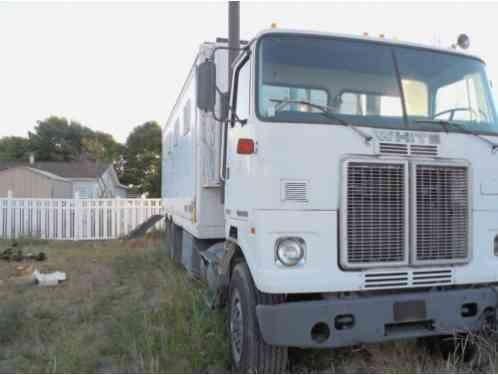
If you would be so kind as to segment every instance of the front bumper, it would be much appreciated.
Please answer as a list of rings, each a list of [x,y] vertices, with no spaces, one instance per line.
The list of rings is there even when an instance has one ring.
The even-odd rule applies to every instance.
[[[497,303],[497,294],[494,288],[484,287],[476,289],[466,289],[395,294],[376,296],[301,302],[291,302],[278,305],[258,305],[256,309],[261,334],[267,344],[279,346],[328,348],[349,346],[362,343],[372,343],[396,339],[452,334],[457,332],[476,331],[480,329],[483,323],[483,316],[490,308],[494,313]]]

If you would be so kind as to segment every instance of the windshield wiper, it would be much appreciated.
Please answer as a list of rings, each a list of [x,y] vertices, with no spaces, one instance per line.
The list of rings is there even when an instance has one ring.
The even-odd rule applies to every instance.
[[[290,104],[299,104],[308,106],[322,111],[321,114],[330,119],[339,123],[339,124],[349,128],[362,137],[368,146],[373,138],[373,137],[367,134],[359,129],[354,125],[348,122],[339,116],[338,116],[332,112],[332,108],[328,106],[315,104],[307,101],[296,100],[282,99],[270,99],[270,102],[278,103],[278,107],[283,106]]]
[[[490,140],[475,132],[465,128],[463,123],[456,122],[445,120],[435,120],[428,119],[424,120],[416,120],[415,123],[437,124],[441,126],[447,134],[449,127],[455,127],[464,133],[472,135],[480,139],[486,143],[491,146],[491,150],[494,154],[498,149],[498,144]]]

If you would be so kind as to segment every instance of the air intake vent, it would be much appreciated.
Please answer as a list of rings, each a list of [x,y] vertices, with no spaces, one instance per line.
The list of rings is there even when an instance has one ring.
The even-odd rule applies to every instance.
[[[436,270],[418,271],[414,271],[412,278],[412,284],[415,286],[427,286],[449,284],[452,282],[452,271],[449,269],[445,270]]]
[[[404,155],[408,155],[408,145],[406,144],[385,143],[380,143],[379,145],[379,149],[380,153],[385,154]]]
[[[414,145],[410,145],[410,151],[411,155],[428,156],[437,156],[438,154],[438,146],[436,145],[418,145],[412,144]]]
[[[365,289],[400,288],[398,287],[426,287],[444,285],[450,285],[452,282],[452,269],[420,269],[422,270],[410,271],[380,271],[372,273],[364,273],[364,283],[363,285]]]
[[[438,156],[439,152],[438,145],[422,145],[412,144],[412,145],[392,143],[387,143],[379,143],[379,153],[383,154],[392,155],[406,155],[427,156],[431,157]]]
[[[307,181],[283,181],[282,186],[282,200],[285,201],[301,203],[305,203],[308,201],[307,196],[307,191],[308,185]]]
[[[364,288],[376,288],[391,287],[389,288],[397,287],[408,286],[409,281],[407,272],[385,272],[381,273],[374,273],[365,275],[365,279]]]

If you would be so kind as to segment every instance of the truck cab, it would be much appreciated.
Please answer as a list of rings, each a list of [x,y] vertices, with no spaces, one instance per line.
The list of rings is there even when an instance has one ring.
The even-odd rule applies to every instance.
[[[236,370],[284,371],[288,347],[331,348],[403,338],[438,337],[479,330],[495,321],[498,254],[498,125],[496,107],[482,59],[452,48],[444,49],[377,38],[276,29],[261,32],[242,49],[232,66],[233,72],[228,94],[207,94],[219,77],[227,75],[228,66],[208,59],[210,70],[197,61],[197,117],[206,116],[217,124],[219,139],[216,216],[225,230],[214,238],[199,239],[199,274],[204,276],[228,309],[232,361]],[[167,217],[175,230],[183,226],[173,213]]]

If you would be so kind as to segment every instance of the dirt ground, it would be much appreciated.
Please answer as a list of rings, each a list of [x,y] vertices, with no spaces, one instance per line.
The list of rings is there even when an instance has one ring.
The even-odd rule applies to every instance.
[[[57,287],[41,287],[15,279],[15,262],[0,261],[0,372],[74,373],[197,372],[208,373],[229,372],[228,348],[225,333],[224,312],[212,312],[205,303],[203,285],[190,278],[167,258],[158,237],[145,240],[93,242],[68,242],[20,241],[20,247],[29,252],[45,251],[48,258],[45,262],[32,261],[34,267],[42,272],[65,271],[69,279]],[[369,373],[497,372],[495,350],[486,345],[482,351],[488,359],[464,363],[455,355],[445,359],[413,341],[406,341],[337,350],[292,350],[289,371],[296,373],[324,372]],[[9,246],[10,242],[0,240],[0,251]]]

